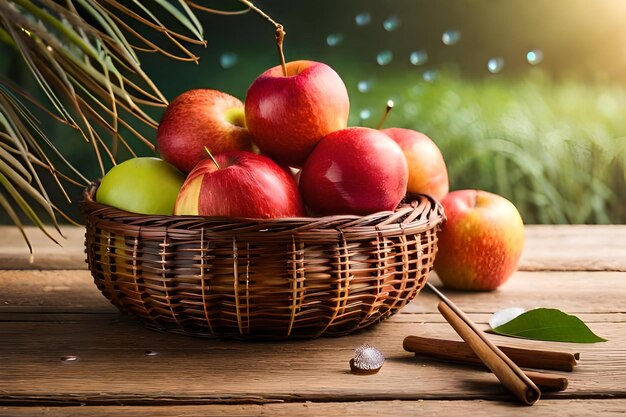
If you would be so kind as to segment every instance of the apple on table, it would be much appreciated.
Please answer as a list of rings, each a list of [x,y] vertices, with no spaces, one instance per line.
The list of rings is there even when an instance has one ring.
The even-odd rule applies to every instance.
[[[161,119],[157,133],[157,149],[162,157],[182,171],[186,173],[190,172],[199,161],[207,157],[204,147],[208,147],[213,153],[238,150],[253,150],[252,136],[246,127],[243,103],[238,99],[226,93],[211,89],[194,89],[185,92],[180,95],[169,104]]]
[[[256,78],[249,88],[245,101],[245,109],[246,125],[252,134],[259,149],[278,163],[301,168],[314,146],[326,135],[346,127],[349,113],[349,99],[345,85],[340,77],[330,66],[318,62],[301,60],[286,63],[286,77],[281,66],[272,67]]]
[[[181,189],[175,204],[174,215],[194,215],[245,218],[270,218],[303,217],[305,212],[295,179],[292,174],[265,156],[243,151],[232,151],[215,154],[201,161],[189,174]]]
[[[524,226],[520,214],[514,205],[502,196],[481,190],[458,190],[448,193],[442,202],[447,219],[438,241],[438,251],[434,267],[437,274],[445,286],[452,289],[486,291],[494,290],[506,281],[516,269],[524,244]]]

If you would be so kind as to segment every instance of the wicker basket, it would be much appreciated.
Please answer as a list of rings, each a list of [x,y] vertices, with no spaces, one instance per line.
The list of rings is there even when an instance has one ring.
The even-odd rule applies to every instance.
[[[87,261],[97,287],[116,307],[154,329],[205,337],[231,337],[243,339],[310,338],[343,335],[376,323],[393,314],[415,297],[426,281],[437,251],[437,233],[443,220],[442,207],[435,201],[422,195],[392,212],[384,212],[362,217],[356,216],[255,220],[185,216],[138,215],[96,203],[94,198],[97,185],[93,184],[85,190],[82,208],[86,216],[86,247]]]

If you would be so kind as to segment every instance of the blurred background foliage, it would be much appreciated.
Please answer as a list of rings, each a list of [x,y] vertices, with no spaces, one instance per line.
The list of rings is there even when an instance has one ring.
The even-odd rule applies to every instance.
[[[254,3],[286,27],[285,50],[286,60],[307,59],[327,62],[343,77],[351,97],[351,125],[376,126],[388,99],[394,100],[395,106],[385,125],[412,128],[426,133],[438,144],[449,167],[451,189],[478,188],[496,192],[510,199],[519,208],[525,223],[626,223],[626,25],[626,2],[619,0],[390,0],[258,0]],[[248,86],[259,73],[278,63],[272,26],[254,13],[235,16],[197,14],[204,27],[207,49],[192,45],[189,49],[201,58],[198,64],[171,60],[160,54],[139,53],[143,68],[169,101],[190,88],[216,88],[244,99]],[[92,149],[75,131],[47,119],[42,129],[86,178],[95,179],[102,175]],[[19,54],[4,44],[0,48],[0,73],[43,99]],[[80,187],[69,187],[72,204],[59,200],[59,206],[79,221]],[[198,2],[211,7],[225,9],[241,9],[236,0]],[[138,141],[131,143],[138,155],[154,155],[150,148]],[[135,127],[154,144],[156,130],[144,125]],[[151,109],[151,116],[158,120],[163,109]],[[0,210],[0,222],[10,222]],[[120,147],[119,160],[128,157]]]

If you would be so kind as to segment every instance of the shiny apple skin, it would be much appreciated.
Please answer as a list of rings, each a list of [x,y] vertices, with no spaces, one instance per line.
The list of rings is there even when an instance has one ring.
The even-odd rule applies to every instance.
[[[169,104],[161,119],[157,133],[157,148],[162,158],[176,166],[180,170],[186,173],[190,172],[199,161],[207,157],[205,146],[213,153],[237,150],[252,150],[252,136],[245,126],[244,105],[239,99],[218,90],[206,89],[194,89],[183,93]]]
[[[438,237],[438,252],[435,262],[435,271],[445,286],[452,289],[475,291],[491,291],[496,289],[510,278],[516,268],[524,246],[524,227],[522,219],[516,207],[504,197],[483,190],[457,190],[449,193],[442,201],[447,220],[442,231]]]
[[[280,66],[269,69],[259,76],[250,86],[245,101],[245,109],[247,128],[251,131],[260,150],[280,164],[301,167],[308,155],[319,140],[329,133],[346,127],[349,113],[349,99],[345,85],[338,74],[328,65],[312,61],[295,61],[287,64],[288,76],[284,76]]]
[[[408,178],[407,163],[400,147],[388,136],[376,130],[362,127],[351,127],[329,134],[320,141],[309,156],[301,172],[300,179],[300,190],[306,205],[313,213],[318,215],[347,214],[365,215],[381,211],[394,210],[405,195]]]
[[[244,151],[233,151],[213,155],[219,165],[219,169],[211,159],[202,160],[189,174],[178,196],[174,212],[178,215],[193,215],[264,219],[271,218],[302,217],[306,214],[294,176],[267,157]]]
[[[440,201],[446,196],[449,190],[449,184],[448,171],[442,154],[435,142],[423,133],[411,129],[397,128],[389,128],[381,131],[393,139],[402,149],[407,161],[409,172],[409,178],[407,187],[408,193],[419,194],[427,194],[435,198]]]

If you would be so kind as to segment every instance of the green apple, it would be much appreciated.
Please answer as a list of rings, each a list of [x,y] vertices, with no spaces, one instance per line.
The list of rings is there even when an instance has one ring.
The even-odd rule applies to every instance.
[[[174,205],[179,192],[186,177],[172,165],[162,159],[150,157],[131,158],[113,167],[103,178],[96,194],[96,202],[134,213],[160,215],[169,215],[173,214]]]

